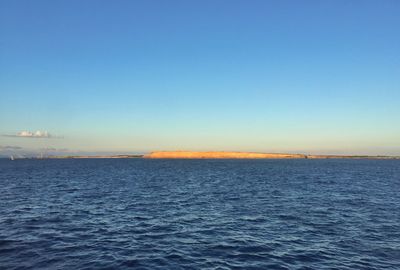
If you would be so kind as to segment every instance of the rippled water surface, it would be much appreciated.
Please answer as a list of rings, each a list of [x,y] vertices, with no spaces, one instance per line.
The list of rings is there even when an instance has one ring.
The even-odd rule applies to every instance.
[[[80,160],[0,160],[0,269],[272,269],[400,269],[400,160],[153,160],[131,159],[84,159]]]

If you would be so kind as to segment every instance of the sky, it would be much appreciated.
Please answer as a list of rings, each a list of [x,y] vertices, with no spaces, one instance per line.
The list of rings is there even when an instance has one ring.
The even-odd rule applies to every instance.
[[[71,153],[141,153],[158,150],[203,150],[345,154],[367,154],[400,155],[400,0],[280,1],[233,0],[167,1],[38,0],[34,1],[0,0],[0,153],[47,151]]]

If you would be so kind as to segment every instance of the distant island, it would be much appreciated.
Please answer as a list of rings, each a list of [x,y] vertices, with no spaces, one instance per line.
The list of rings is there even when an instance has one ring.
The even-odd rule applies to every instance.
[[[244,152],[221,152],[217,151],[203,152],[179,151],[156,151],[144,156],[144,158],[158,159],[162,158],[177,159],[303,159],[307,156],[303,154],[294,154],[272,153],[266,153]]]
[[[143,154],[111,155],[74,155],[52,156],[53,155],[34,157],[12,157],[11,160],[18,159],[124,159],[133,158],[156,159],[400,159],[400,156],[387,156],[379,155],[375,156],[363,155],[312,155],[302,154],[280,153],[269,153],[247,152],[216,151],[209,151],[205,152],[199,151],[155,151],[148,154],[142,155]]]
[[[217,151],[203,152],[181,151],[157,151],[143,156],[144,158],[155,159],[400,159],[400,157],[396,156],[379,156],[357,155],[313,155],[299,154],[277,153],[268,153],[246,152],[231,152]]]

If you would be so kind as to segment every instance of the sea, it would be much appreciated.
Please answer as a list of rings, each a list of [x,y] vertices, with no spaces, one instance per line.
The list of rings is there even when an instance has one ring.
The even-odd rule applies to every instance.
[[[152,160],[138,159],[35,159],[0,160],[0,269],[235,269],[400,269],[400,160],[354,160],[340,159],[318,160]]]

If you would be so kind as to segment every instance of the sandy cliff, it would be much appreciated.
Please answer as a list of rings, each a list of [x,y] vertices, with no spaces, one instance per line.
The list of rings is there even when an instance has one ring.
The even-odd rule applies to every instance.
[[[285,159],[302,158],[306,158],[306,156],[302,154],[290,154],[268,153],[263,153],[241,152],[202,152],[180,151],[160,151],[156,152],[153,152],[143,157],[148,158],[160,158],[191,159],[236,159],[234,158],[241,159]]]

